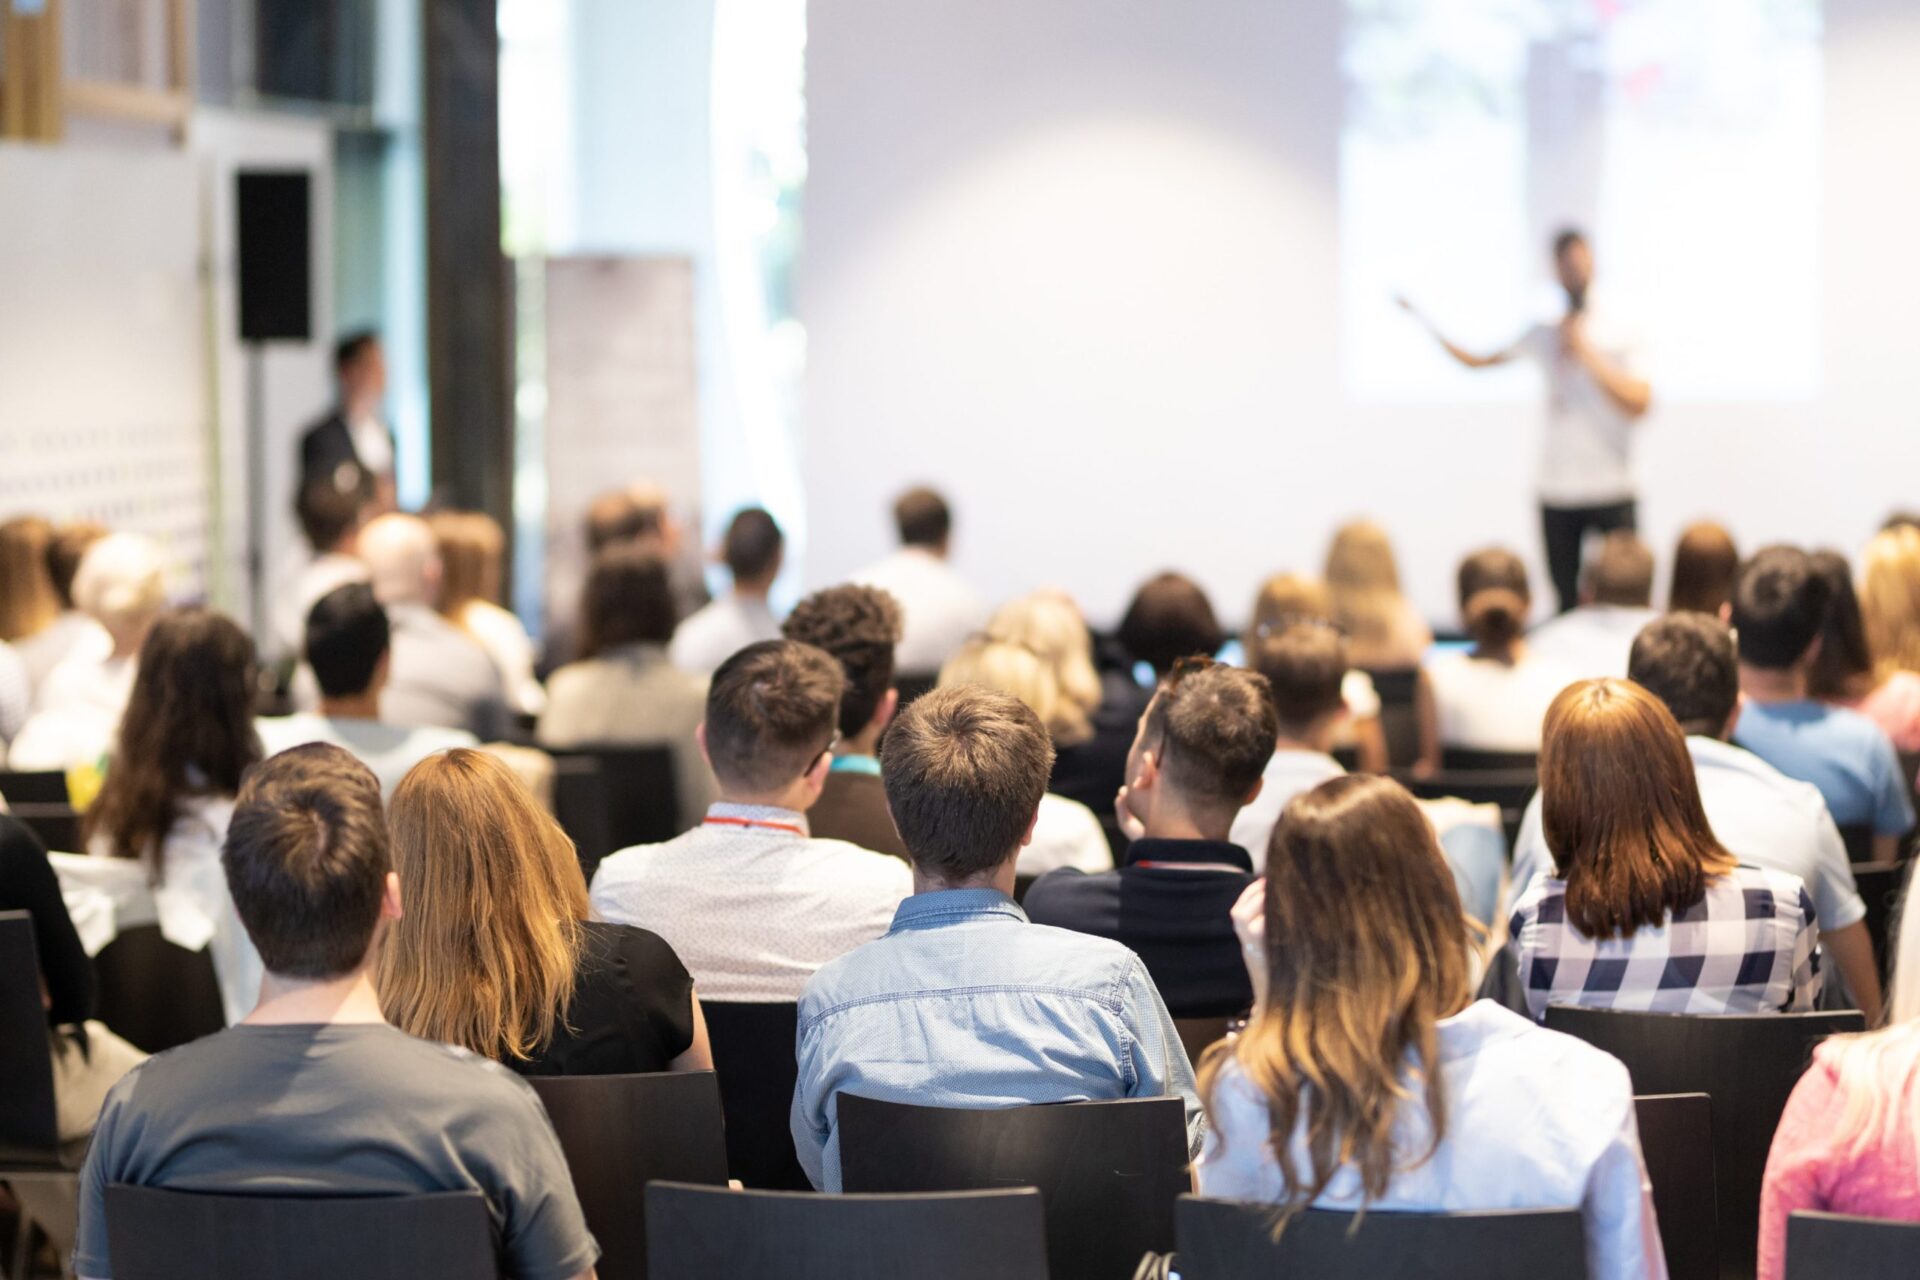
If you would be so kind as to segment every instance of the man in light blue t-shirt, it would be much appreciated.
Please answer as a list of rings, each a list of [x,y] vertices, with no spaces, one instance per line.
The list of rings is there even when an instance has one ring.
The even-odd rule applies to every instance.
[[[1740,571],[1729,610],[1737,639],[1743,707],[1733,740],[1787,775],[1811,783],[1820,790],[1838,826],[1871,829],[1874,860],[1896,858],[1900,838],[1915,825],[1913,805],[1894,748],[1879,727],[1860,714],[1810,699],[1807,692],[1808,670],[1817,656],[1831,590],[1806,553],[1793,547],[1769,547],[1756,554]]]

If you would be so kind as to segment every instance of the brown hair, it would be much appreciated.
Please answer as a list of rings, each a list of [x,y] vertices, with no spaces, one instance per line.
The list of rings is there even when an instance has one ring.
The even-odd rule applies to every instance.
[[[499,523],[484,513],[472,511],[441,511],[426,518],[443,567],[438,612],[458,624],[467,605],[475,601],[500,604],[506,537]]]
[[[1297,621],[1310,619],[1332,621],[1331,597],[1324,584],[1316,579],[1297,574],[1281,573],[1270,576],[1262,585],[1256,597],[1245,646],[1249,652],[1256,647],[1260,638],[1283,629]]]
[[[902,635],[903,617],[898,601],[889,593],[876,587],[848,584],[824,589],[801,600],[780,628],[785,638],[823,650],[839,662],[846,680],[837,720],[841,737],[851,738],[865,730],[875,717],[893,680],[895,666],[894,651]]]
[[[1055,753],[1045,728],[1030,707],[1012,695],[971,685],[936,689],[916,700],[886,731],[882,756],[883,781],[890,811],[914,866],[946,882],[958,883],[998,867],[1015,855],[1047,789]]]
[[[1668,600],[1668,611],[1692,611],[1717,615],[1730,598],[1739,563],[1737,547],[1730,533],[1720,523],[1701,521],[1690,525],[1683,531],[1676,547]]]
[[[574,991],[589,899],[573,844],[508,766],[484,751],[458,747],[426,758],[409,771],[394,793],[389,812],[393,861],[407,909],[382,948],[375,975],[383,1009],[395,1026],[422,1039],[455,1044],[492,1059],[531,1059],[550,1043]]]
[[[1348,645],[1332,624],[1302,621],[1260,637],[1248,656],[1251,667],[1267,680],[1281,729],[1301,730],[1344,708],[1342,686],[1349,668]]]
[[[952,517],[949,505],[937,491],[923,486],[909,489],[894,502],[893,513],[900,542],[907,546],[938,547],[946,543],[951,534]]]
[[[584,522],[589,553],[597,553],[615,545],[659,536],[664,532],[665,510],[663,498],[656,493],[629,489],[606,492],[596,497],[589,506]]]
[[[1830,550],[1815,550],[1810,556],[1815,572],[1828,581],[1831,597],[1822,632],[1822,644],[1808,670],[1807,696],[1820,700],[1843,701],[1865,696],[1877,685],[1875,663],[1868,645],[1862,609],[1853,586],[1850,567],[1844,556]]]
[[[1214,655],[1226,639],[1209,600],[1200,585],[1181,573],[1164,572],[1140,585],[1118,627],[1117,638],[1134,659],[1148,663],[1157,675],[1164,676],[1179,658]]]
[[[1614,530],[1606,534],[1596,549],[1585,571],[1585,586],[1595,604],[1645,608],[1651,603],[1654,572],[1654,559],[1651,551],[1637,535],[1627,530]]]
[[[714,674],[708,692],[705,717],[705,748],[722,787],[763,794],[785,786],[806,773],[832,745],[845,683],[840,664],[822,649],[788,640],[755,643],[730,656]]]
[[[60,611],[60,601],[48,570],[47,555],[54,527],[43,517],[26,515],[0,522],[0,640],[11,642],[32,636],[50,624]]]
[[[1182,659],[1157,690],[1141,721],[1142,744],[1156,751],[1170,786],[1198,806],[1216,810],[1237,810],[1257,784],[1273,754],[1280,726],[1268,680],[1263,675],[1204,659]]]
[[[1432,1128],[1418,1162],[1431,1158],[1447,1132],[1447,1105],[1440,1068],[1438,1022],[1465,1006],[1471,997],[1468,926],[1454,882],[1427,817],[1399,783],[1380,776],[1352,775],[1335,778],[1291,800],[1275,827],[1267,852],[1264,948],[1268,995],[1242,1036],[1218,1043],[1201,1058],[1200,1087],[1210,1113],[1223,1072],[1232,1065],[1264,1096],[1269,1114],[1269,1141],[1282,1178],[1281,1224],[1321,1196],[1340,1169],[1353,1167],[1365,1200],[1380,1199],[1411,1154],[1395,1147],[1396,1112],[1421,1087]],[[1308,1166],[1302,1169],[1292,1155],[1296,1134],[1304,1135]]]
[[[1356,520],[1339,527],[1330,543],[1323,576],[1335,619],[1362,654],[1392,643],[1397,619],[1406,609],[1395,556],[1387,530],[1372,520]]]
[[[46,548],[46,562],[50,580],[63,608],[74,608],[72,591],[74,578],[87,550],[110,532],[103,524],[87,521],[75,521],[57,527]]]
[[[615,543],[595,555],[581,602],[581,655],[589,659],[616,647],[632,643],[664,644],[671,640],[677,624],[677,612],[666,562],[654,550],[634,543]]]
[[[1503,649],[1521,637],[1532,601],[1525,565],[1514,553],[1498,547],[1481,549],[1465,558],[1457,571],[1457,591],[1465,629],[1480,647]]]
[[[1583,935],[1595,939],[1631,937],[1639,927],[1655,927],[1701,901],[1711,877],[1730,871],[1736,862],[1714,836],[1703,809],[1694,770],[1680,726],[1666,706],[1650,692],[1624,679],[1595,679],[1572,683],[1555,698],[1545,718],[1539,773],[1544,836],[1565,888],[1566,917]]]

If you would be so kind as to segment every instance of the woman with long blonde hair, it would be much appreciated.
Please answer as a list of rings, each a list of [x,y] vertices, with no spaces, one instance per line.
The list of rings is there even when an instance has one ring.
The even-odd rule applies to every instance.
[[[1869,542],[1863,559],[1863,580],[1860,599],[1869,649],[1883,674],[1898,670],[1920,672],[1920,528],[1901,524],[1882,531]]]
[[[1432,641],[1432,632],[1402,592],[1395,554],[1385,529],[1371,520],[1357,520],[1338,528],[1329,547],[1323,575],[1331,603],[1333,619],[1347,635],[1355,666],[1365,669],[1404,669],[1418,666]]]
[[[1474,1002],[1470,935],[1451,872],[1417,803],[1397,782],[1351,774],[1294,798],[1273,831],[1263,880],[1251,885],[1233,911],[1255,993],[1254,1014],[1244,1033],[1207,1050],[1198,1074],[1211,1125],[1197,1171],[1202,1194],[1276,1204],[1282,1225],[1307,1207],[1429,1212],[1578,1208],[1585,1219],[1588,1274],[1595,1280],[1664,1278],[1664,1262],[1636,1134],[1631,1081],[1616,1059],[1486,1001]]]
[[[536,716],[545,706],[545,692],[535,675],[535,648],[522,622],[502,604],[506,534],[496,520],[481,512],[447,510],[426,517],[443,567],[438,612],[481,645],[499,668],[515,711]]]
[[[666,942],[644,929],[590,920],[586,885],[571,841],[505,764],[481,750],[456,748],[421,761],[403,779],[389,806],[392,855],[406,912],[388,934],[377,963],[376,981],[388,1020],[413,1035],[461,1046],[528,1075],[608,1074],[707,1069],[711,1066],[704,1021],[689,975]]]

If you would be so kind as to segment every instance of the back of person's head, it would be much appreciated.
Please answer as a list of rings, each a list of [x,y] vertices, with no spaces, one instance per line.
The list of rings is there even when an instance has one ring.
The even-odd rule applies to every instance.
[[[168,566],[157,544],[140,534],[114,533],[97,541],[85,552],[72,584],[75,607],[102,624],[117,640],[141,636],[167,605]]]
[[[1523,634],[1532,600],[1525,563],[1514,553],[1494,546],[1473,553],[1463,560],[1457,572],[1457,591],[1463,624],[1468,635],[1481,647],[1499,649],[1510,645]]]
[[[1147,663],[1158,676],[1164,676],[1181,657],[1213,656],[1226,640],[1206,593],[1194,580],[1180,573],[1164,572],[1146,581],[1137,590],[1122,619],[1117,633],[1120,643],[1135,660]]]
[[[1249,654],[1249,664],[1268,682],[1281,731],[1296,738],[1344,709],[1342,686],[1350,665],[1346,641],[1330,623],[1303,620],[1260,637]]]
[[[1065,702],[1050,726],[1056,746],[1076,745],[1093,737],[1091,718],[1102,702],[1102,687],[1094,661],[1092,637],[1080,609],[1069,595],[1057,590],[1040,590],[1007,602],[988,620],[987,635],[1029,648],[1052,668]]]
[[[1085,724],[1084,714],[1062,691],[1056,669],[1027,646],[986,636],[977,636],[967,642],[943,665],[938,678],[938,687],[974,685],[1006,693],[1023,701],[1052,733],[1056,727],[1071,731]]]
[[[1637,633],[1630,651],[1628,677],[1664,703],[1685,734],[1721,738],[1732,719],[1739,697],[1738,659],[1732,634],[1716,615],[1680,610],[1650,622]]]
[[[322,980],[346,976],[367,960],[379,920],[390,868],[388,835],[378,780],[366,765],[338,746],[315,743],[289,749],[265,760],[248,773],[229,824],[221,858],[235,910],[269,973],[290,978]]]
[[[942,495],[927,486],[911,488],[897,498],[892,509],[899,541],[905,546],[944,550],[951,536],[953,520],[950,507]]]
[[[390,650],[391,634],[388,616],[367,583],[348,583],[327,593],[311,608],[305,624],[304,653],[323,696],[334,700],[364,694],[373,686],[381,663]]]
[[[1875,664],[1869,648],[1861,605],[1854,589],[1851,569],[1845,557],[1831,550],[1816,550],[1809,555],[1814,571],[1827,582],[1830,598],[1818,651],[1808,671],[1808,694],[1812,698],[1842,700],[1862,696],[1872,690]]]
[[[1539,772],[1544,838],[1565,886],[1566,919],[1588,938],[1630,937],[1639,927],[1661,927],[1670,916],[1700,902],[1711,876],[1730,870],[1735,862],[1714,837],[1703,809],[1693,765],[1679,723],[1661,700],[1639,685],[1618,678],[1577,681],[1558,694],[1545,717]]]
[[[141,647],[133,688],[122,716],[105,783],[83,819],[88,837],[104,836],[114,856],[144,859],[157,882],[160,872],[160,844],[175,823],[181,801],[192,796],[234,795],[239,791],[243,773],[261,757],[261,747],[254,723],[255,653],[249,636],[227,616],[198,606],[163,612]]]
[[[1899,509],[1889,513],[1881,525],[1882,532],[1910,529],[1920,532],[1920,511],[1909,509]]]
[[[1281,1213],[1288,1217],[1315,1201],[1339,1171],[1352,1167],[1365,1200],[1381,1199],[1407,1160],[1428,1156],[1444,1139],[1448,1121],[1436,1026],[1471,999],[1468,926],[1452,876],[1427,817],[1399,783],[1383,777],[1349,774],[1293,798],[1274,827],[1266,858],[1264,954],[1252,959],[1268,972],[1267,997],[1242,1035],[1213,1046],[1202,1059],[1199,1085],[1211,1111],[1224,1069],[1233,1066],[1265,1099],[1274,1135],[1311,1134],[1307,1167],[1281,1153]],[[1432,1125],[1425,1150],[1409,1152],[1395,1143],[1398,1106],[1408,1097],[1407,1068],[1412,1062]]]
[[[387,513],[374,518],[361,530],[358,540],[358,553],[366,563],[374,593],[383,605],[415,604],[432,605],[438,600],[443,570],[432,530],[423,519],[405,513]]]
[[[1644,608],[1651,605],[1654,573],[1654,558],[1650,548],[1634,533],[1623,529],[1606,533],[1583,570],[1585,591],[1591,604]]]
[[[1139,748],[1155,753],[1163,780],[1195,812],[1229,815],[1245,804],[1273,755],[1279,727],[1273,696],[1264,675],[1201,658],[1181,660],[1157,689],[1142,719],[1139,731]]]
[[[898,601],[883,589],[846,583],[819,591],[803,599],[781,624],[784,638],[824,651],[839,663],[846,681],[837,719],[839,735],[850,739],[865,731],[878,715],[892,685],[895,668],[894,651],[902,636],[903,616]]]
[[[1357,520],[1338,528],[1330,544],[1324,569],[1324,582],[1330,597],[1334,620],[1362,647],[1384,643],[1391,634],[1397,616],[1405,607],[1395,555],[1387,531],[1371,520]]]
[[[722,545],[722,558],[736,586],[764,587],[772,582],[781,569],[784,555],[784,534],[770,513],[759,507],[750,507],[737,512],[729,524]]]
[[[1324,584],[1316,579],[1292,573],[1281,573],[1269,577],[1262,585],[1255,600],[1244,645],[1251,652],[1261,637],[1275,633],[1300,621],[1320,620],[1331,621],[1333,616],[1331,597]]]
[[[823,650],[790,640],[759,642],[734,653],[714,674],[708,692],[704,730],[706,754],[724,791],[766,796],[781,790],[806,775],[832,746],[846,682],[839,663]]]
[[[1804,550],[1789,546],[1771,546],[1758,551],[1740,570],[1731,601],[1731,618],[1742,663],[1763,670],[1788,670],[1802,661],[1821,634],[1832,599],[1832,587]]]
[[[427,519],[442,568],[438,610],[448,618],[458,619],[468,605],[475,602],[498,604],[501,598],[505,551],[505,531],[490,515],[475,511],[440,511]]]
[[[32,636],[50,624],[60,611],[60,600],[48,571],[47,556],[54,530],[50,522],[39,516],[19,516],[0,523],[0,640],[11,642]]]
[[[888,728],[882,755],[883,781],[892,817],[916,871],[940,883],[959,884],[993,872],[1018,855],[1035,818],[1052,769],[1054,752],[1044,725],[1024,702],[1008,694],[972,685],[939,688],[914,701]]]
[[[620,646],[639,643],[663,645],[671,640],[679,620],[667,562],[655,551],[642,543],[616,543],[595,555],[581,601],[581,656],[592,658]]]
[[[1671,578],[1668,605],[1670,611],[1692,611],[1717,615],[1730,598],[1734,579],[1739,566],[1737,547],[1730,533],[1723,525],[1710,521],[1700,521],[1687,526],[1677,543]]]
[[[1870,651],[1885,673],[1900,669],[1920,671],[1920,527],[1896,526],[1879,533],[1869,542],[1864,556],[1861,600]]]
[[[295,514],[309,547],[316,555],[337,551],[359,530],[369,508],[370,498],[370,481],[365,472],[356,472],[361,482],[343,488],[330,477],[319,478],[302,486],[295,503]]]
[[[589,552],[596,553],[616,544],[659,537],[664,531],[666,507],[664,494],[647,485],[637,485],[628,488],[601,494],[590,503],[584,522]]]
[[[62,609],[74,608],[73,585],[81,561],[88,550],[110,532],[105,525],[89,521],[76,521],[57,526],[46,547],[46,562],[49,577]]]
[[[530,1059],[550,1043],[573,991],[589,900],[573,843],[506,764],[482,750],[458,748],[427,757],[411,769],[394,792],[388,814],[392,859],[406,909],[383,945],[375,973],[383,1010],[397,1028],[424,1039],[458,1045],[493,1059]]]

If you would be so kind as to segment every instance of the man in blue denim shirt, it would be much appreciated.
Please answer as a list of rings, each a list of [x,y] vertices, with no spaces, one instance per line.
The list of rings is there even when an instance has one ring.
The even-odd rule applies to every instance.
[[[883,776],[890,808],[913,865],[915,894],[900,905],[889,933],[820,968],[799,1000],[798,1073],[790,1125],[800,1161],[816,1188],[840,1191],[837,1093],[924,1105],[982,1108],[1179,1094],[1186,1103],[1190,1150],[1197,1154],[1206,1128],[1191,1065],[1146,968],[1133,952],[1113,941],[1032,924],[1011,898],[1018,852],[1030,839],[1054,754],[1045,729],[1026,704],[1003,694],[967,685],[927,694],[904,712],[885,738]]]

